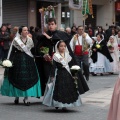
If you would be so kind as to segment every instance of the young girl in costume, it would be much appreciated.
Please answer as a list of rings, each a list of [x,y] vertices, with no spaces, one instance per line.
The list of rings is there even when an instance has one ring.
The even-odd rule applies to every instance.
[[[102,77],[104,73],[108,73],[112,72],[112,68],[110,64],[110,62],[113,62],[113,60],[108,50],[108,48],[104,40],[103,39],[102,34],[98,34],[97,37],[97,41],[95,42],[94,43],[92,47],[92,56],[91,54],[92,61],[90,65],[90,71],[94,77],[95,76],[98,74],[100,74]]]
[[[56,51],[54,55],[53,56],[53,65],[51,74],[47,84],[44,96],[43,103],[45,105],[55,107],[57,109],[59,108],[66,109],[66,107],[72,107],[79,106],[81,105],[81,101],[77,87],[75,83],[75,81],[72,76],[70,70],[70,64],[69,64],[72,59],[68,52],[65,42],[61,40],[56,45]]]

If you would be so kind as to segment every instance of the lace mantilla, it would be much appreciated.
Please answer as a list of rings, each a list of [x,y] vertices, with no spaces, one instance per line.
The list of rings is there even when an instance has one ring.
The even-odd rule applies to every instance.
[[[33,41],[30,37],[27,37],[27,41],[26,44],[25,44],[28,49],[31,50],[31,48],[35,47],[34,46]],[[19,37],[15,37],[14,41],[13,42],[13,46],[19,50],[23,52],[22,48],[21,48],[15,40],[20,39]],[[22,41],[22,40],[21,39],[21,41]],[[23,44],[24,44],[24,43],[23,42]]]

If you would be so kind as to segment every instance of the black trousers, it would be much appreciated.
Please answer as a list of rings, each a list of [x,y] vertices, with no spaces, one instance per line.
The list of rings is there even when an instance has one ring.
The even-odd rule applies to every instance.
[[[79,56],[75,56],[76,60],[78,65],[83,69],[84,73],[86,79],[89,80],[89,63],[88,59],[89,61],[88,55],[83,55]]]

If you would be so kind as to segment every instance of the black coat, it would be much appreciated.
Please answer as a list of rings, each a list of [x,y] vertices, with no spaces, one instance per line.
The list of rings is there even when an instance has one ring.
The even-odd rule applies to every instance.
[[[72,61],[70,62],[71,66],[74,65],[78,64],[77,63],[75,59],[74,55],[71,49],[69,44],[70,38],[67,33],[66,33],[62,31],[57,30],[53,32],[48,31],[47,34],[52,37],[52,39],[48,39],[44,36],[42,35],[40,38],[38,45],[38,51],[40,51],[40,47],[48,47],[49,49],[49,55],[52,56],[53,49],[54,49],[57,42],[61,40],[65,41],[66,44],[69,52],[72,57]],[[82,94],[89,90],[88,86],[83,76],[81,70],[79,73],[80,80],[79,78],[78,85],[78,89],[80,93],[81,94]],[[44,54],[42,53],[40,53],[40,54],[42,58]],[[45,64],[44,59],[42,63],[43,64]],[[43,69],[42,70],[43,72]]]
[[[98,59],[97,55],[97,52],[99,52],[105,56],[106,56],[107,60],[108,58],[110,62],[113,62],[113,60],[110,54],[107,46],[106,45],[105,41],[102,41],[100,44],[101,48],[99,49],[96,48],[96,42],[93,44],[92,49],[92,53],[91,57],[93,61],[93,63],[97,62],[97,57]],[[93,49],[96,49],[98,51],[93,51]]]
[[[3,41],[3,48],[6,50],[8,50],[10,46],[9,44],[10,42],[10,36],[8,32],[5,32],[3,35],[2,32],[0,32],[0,43],[2,43]],[[0,44],[0,45],[1,45],[2,44]]]
[[[40,49],[40,47],[45,46],[43,47],[48,47],[49,49],[49,55],[52,56],[53,48],[55,51],[55,46],[58,41],[62,40],[66,42],[67,46],[69,46],[67,42],[69,41],[69,37],[67,33],[60,31],[57,30],[53,32],[48,31],[47,34],[52,37],[52,39],[48,39],[43,35],[42,34],[38,43],[38,52]],[[40,52],[41,56],[43,56],[42,52],[41,54]]]
[[[34,46],[31,51],[32,51],[32,54],[36,57],[40,57],[40,56],[37,49],[38,42],[42,34],[41,32],[34,32],[33,36],[32,37],[34,45]]]

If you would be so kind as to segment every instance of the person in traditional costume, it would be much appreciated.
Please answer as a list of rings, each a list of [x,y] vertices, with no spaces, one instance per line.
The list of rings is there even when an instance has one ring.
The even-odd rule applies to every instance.
[[[117,41],[119,49],[119,60],[120,58],[120,30],[119,30],[117,35],[115,37],[115,41]]]
[[[21,26],[19,29],[19,34],[18,32],[15,38],[14,38],[9,51],[8,58],[13,64],[13,66],[11,68],[7,69],[6,67],[5,72],[5,73],[8,72],[7,76],[4,76],[4,80],[2,85],[1,88],[1,94],[4,96],[15,97],[15,104],[19,104],[19,97],[24,97],[23,101],[25,105],[30,105],[30,102],[28,101],[28,97],[40,97],[41,95],[40,79],[38,74],[37,69],[35,64],[33,54],[32,56],[31,50],[34,46],[33,42],[31,38],[27,36],[28,34],[28,28],[25,26]]]
[[[101,34],[103,38],[103,39],[106,43],[107,45],[107,40],[108,42],[107,37],[107,36],[103,28],[101,27],[102,26],[98,27],[98,32],[97,30],[95,36],[98,36],[96,35]]]
[[[119,49],[117,41],[115,41],[115,36],[110,36],[109,40],[107,44],[109,51],[113,59],[113,62],[111,62],[112,69],[112,73],[111,74],[120,72],[119,71]]]
[[[83,26],[78,26],[78,33],[74,35],[70,42],[70,45],[73,52],[75,54],[76,60],[79,66],[81,66],[82,69],[83,67],[84,74],[87,81],[89,80],[89,50],[91,43],[92,45],[92,40],[87,33],[84,32],[84,30]]]
[[[94,77],[95,75],[96,77],[97,73],[101,75],[102,77],[103,75],[103,73],[108,73],[112,72],[112,68],[110,64],[110,62],[113,62],[113,60],[110,54],[107,46],[104,40],[103,39],[102,35],[100,34],[98,34],[96,40],[97,41],[93,44],[92,49],[92,56],[91,54],[92,61],[90,65],[90,71]]]
[[[70,70],[71,66],[70,67],[70,62],[72,59],[72,57],[70,56],[65,43],[63,40],[60,40],[56,45],[56,51],[54,55],[53,56],[53,63],[51,72],[48,83],[47,84],[43,100],[43,104],[48,106],[55,107],[56,107],[57,110],[59,107],[63,109],[64,111],[66,108],[67,107],[72,107],[79,106],[81,105],[81,101],[79,92],[77,88],[77,84],[75,83],[75,79],[73,78]]]
[[[62,31],[56,30],[57,28],[57,26],[55,18],[50,18],[48,21],[48,31],[42,35],[39,41],[38,46],[38,50],[40,53],[41,57],[43,61],[41,63],[43,66],[43,68],[41,68],[41,72],[43,72],[43,73],[40,77],[41,79],[42,93],[44,96],[44,92],[46,85],[46,84],[50,75],[51,67],[52,67],[51,60],[52,62],[52,57],[55,51],[55,47],[56,43],[62,39],[63,40],[64,40],[67,46],[69,52],[73,59],[72,59],[71,63],[72,65],[76,65],[77,63],[75,59],[74,55],[70,47],[69,43],[70,39],[69,41],[69,36],[67,35],[68,34]],[[78,89],[80,93],[81,94],[82,94],[88,91],[89,89],[89,88],[82,74],[81,70],[80,69],[79,74],[80,79],[78,81]],[[43,50],[41,52],[41,49],[45,49]]]
[[[115,37],[115,41],[116,40],[120,48],[120,29]]]
[[[115,84],[113,93],[111,101],[109,110],[107,118],[107,120],[119,120],[120,118],[120,73],[119,76]]]

